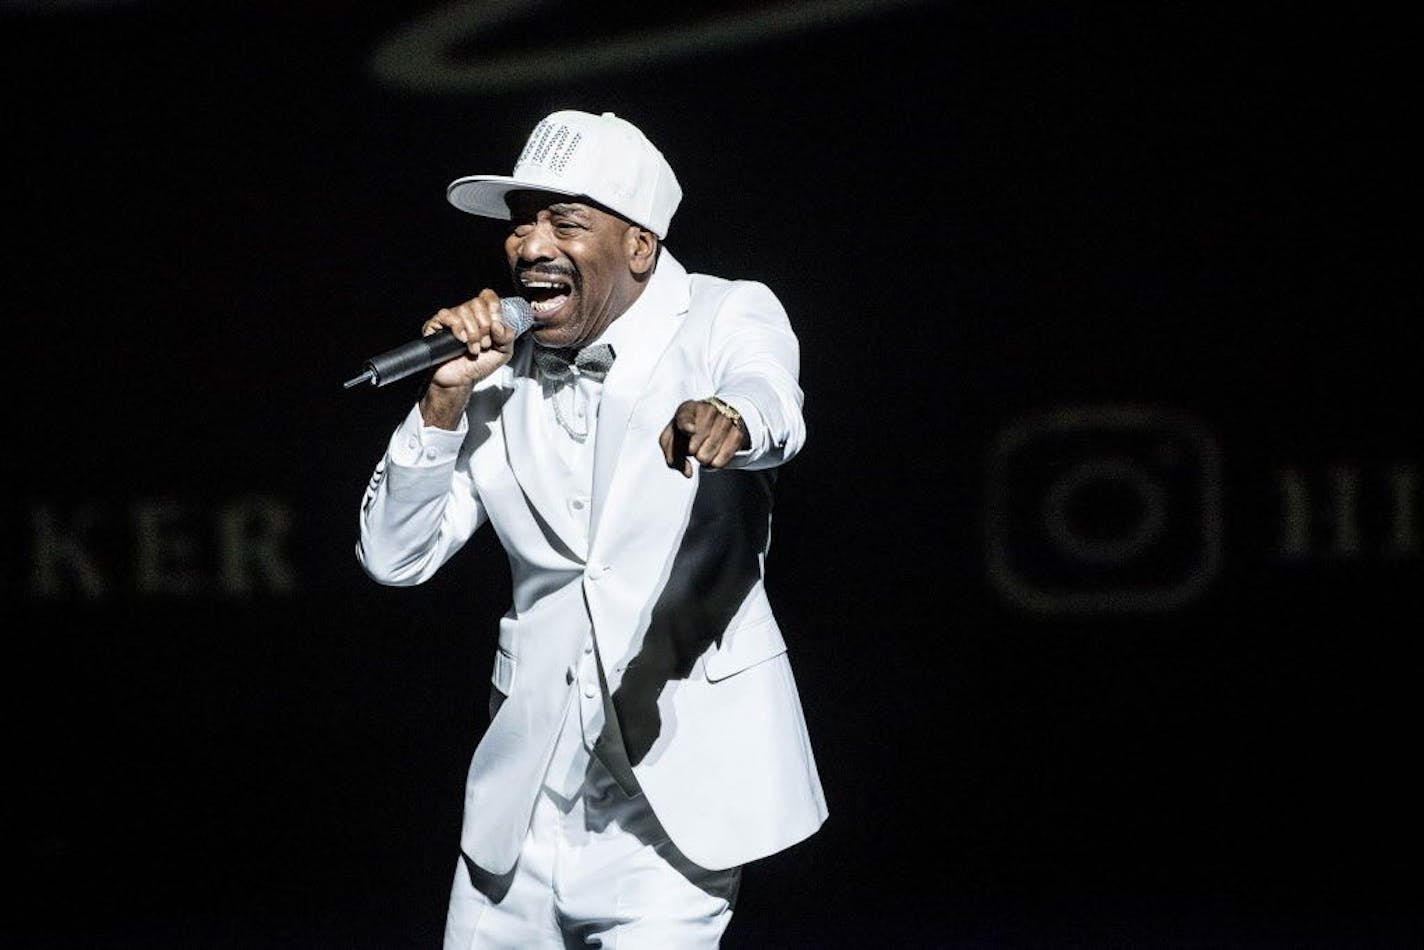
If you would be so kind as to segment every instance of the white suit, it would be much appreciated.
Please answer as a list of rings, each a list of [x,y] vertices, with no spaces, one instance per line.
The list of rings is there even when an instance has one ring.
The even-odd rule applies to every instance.
[[[762,285],[689,274],[663,248],[654,277],[622,320],[635,320],[640,332],[626,336],[602,389],[590,499],[568,499],[550,476],[550,450],[540,437],[543,393],[531,365],[532,339],[520,339],[510,362],[476,387],[460,429],[447,440],[423,427],[417,408],[396,432],[362,503],[359,558],[371,577],[388,584],[415,584],[427,579],[488,519],[510,558],[514,603],[500,625],[493,684],[506,696],[474,755],[467,785],[461,847],[470,860],[497,875],[515,865],[567,705],[574,701],[572,671],[591,629],[606,693],[617,713],[605,731],[624,746],[638,786],[678,850],[705,869],[729,868],[778,851],[816,831],[827,812],[782,637],[762,586],[774,468],[797,453],[804,439],[796,341],[779,301]],[[715,394],[743,412],[753,443],[725,471],[697,470],[691,480],[666,466],[657,439],[680,403]],[[579,529],[570,507],[587,503],[587,533]]]

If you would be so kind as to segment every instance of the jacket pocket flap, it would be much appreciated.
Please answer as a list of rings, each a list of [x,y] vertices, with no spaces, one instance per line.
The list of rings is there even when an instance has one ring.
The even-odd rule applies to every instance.
[[[726,632],[720,644],[714,644],[702,655],[706,677],[711,682],[718,682],[786,651],[786,645],[774,617],[769,614],[760,619],[733,627]]]
[[[491,679],[493,686],[506,696],[511,694],[518,660],[504,648],[499,648],[496,652]]]

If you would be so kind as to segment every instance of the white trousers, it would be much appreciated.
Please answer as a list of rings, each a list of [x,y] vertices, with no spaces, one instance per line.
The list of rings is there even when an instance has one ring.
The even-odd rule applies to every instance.
[[[740,879],[740,868],[712,872],[692,864],[674,846],[640,793],[629,799],[596,757],[590,757],[585,783],[571,801],[546,788],[540,794],[518,862],[509,873],[495,878],[461,856],[454,878],[444,941],[445,950],[595,947],[620,950],[716,948],[731,916]]]

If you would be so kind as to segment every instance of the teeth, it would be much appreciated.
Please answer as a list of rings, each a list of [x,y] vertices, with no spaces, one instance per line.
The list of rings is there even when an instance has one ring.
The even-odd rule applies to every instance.
[[[530,276],[525,276],[519,281],[524,290],[534,292],[528,295],[532,297],[543,295],[541,299],[530,299],[531,311],[537,314],[543,314],[554,310],[564,304],[571,292],[569,281],[534,279]]]

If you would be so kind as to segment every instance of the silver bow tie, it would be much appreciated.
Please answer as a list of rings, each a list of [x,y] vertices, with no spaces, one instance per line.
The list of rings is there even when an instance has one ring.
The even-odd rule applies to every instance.
[[[616,357],[614,350],[609,344],[598,344],[578,349],[536,347],[533,353],[534,362],[545,378],[559,385],[572,378],[574,368],[582,376],[601,383],[605,379]]]

